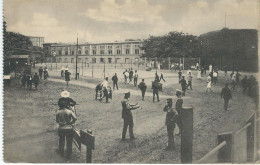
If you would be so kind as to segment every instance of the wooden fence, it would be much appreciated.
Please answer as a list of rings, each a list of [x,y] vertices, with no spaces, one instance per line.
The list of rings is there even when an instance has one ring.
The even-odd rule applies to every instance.
[[[260,118],[257,118],[257,113],[253,113],[243,126],[238,130],[233,132],[224,133],[217,135],[217,137],[218,145],[212,150],[199,160],[195,163],[253,163],[259,160],[259,154],[260,148],[259,144],[260,134]]]

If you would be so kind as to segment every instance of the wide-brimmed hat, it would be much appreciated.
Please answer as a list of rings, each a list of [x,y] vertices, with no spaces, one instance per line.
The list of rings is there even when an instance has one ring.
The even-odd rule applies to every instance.
[[[176,89],[176,95],[178,95],[182,94],[182,91],[178,89]]]
[[[61,92],[61,97],[62,97],[66,98],[70,96],[70,93],[69,92],[65,90],[66,91]]]

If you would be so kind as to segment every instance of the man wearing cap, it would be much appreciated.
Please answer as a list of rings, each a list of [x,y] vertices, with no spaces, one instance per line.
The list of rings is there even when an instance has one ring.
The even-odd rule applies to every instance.
[[[182,111],[183,99],[181,98],[182,94],[182,91],[178,89],[176,89],[176,92],[177,100],[175,104],[175,108],[178,113],[177,124],[179,128],[179,134],[181,133],[182,127]]]
[[[187,83],[184,76],[181,77],[183,78],[179,81],[181,85],[182,89],[182,95],[185,96],[186,89],[187,85]]]
[[[66,91],[62,91],[61,93],[61,97],[58,101],[58,106],[62,106],[60,105],[64,102],[66,102],[66,104],[70,107],[68,108],[74,112],[74,106],[76,105],[76,101],[71,98],[70,97],[70,93],[69,92],[65,90]]]
[[[167,104],[164,108],[163,111],[168,113],[166,115],[166,119],[165,123],[167,127],[168,141],[168,147],[167,145],[166,150],[170,150],[175,149],[174,138],[174,129],[177,121],[178,113],[172,106],[172,99],[171,98],[167,99]]]
[[[130,98],[130,92],[126,93],[125,92],[124,100],[121,102],[122,106],[122,117],[124,120],[124,122],[122,134],[122,140],[126,140],[125,139],[127,128],[129,125],[129,130],[130,138],[131,140],[135,139],[133,132],[133,125],[134,127],[132,112],[130,111],[138,108],[139,108],[139,106],[137,102],[135,105],[132,105],[130,104],[128,99]]]
[[[56,117],[56,121],[59,125],[58,131],[59,139],[59,155],[60,153],[62,157],[64,155],[65,137],[66,139],[66,145],[67,149],[66,156],[67,160],[70,160],[71,158],[72,150],[73,132],[72,128],[72,124],[74,124],[77,119],[76,116],[72,111],[68,109],[69,107],[70,106],[66,103],[68,102],[64,100],[62,101],[60,101],[59,108],[60,106],[60,110],[57,112]]]
[[[224,88],[222,89],[221,94],[221,98],[225,99],[224,100],[224,110],[227,110],[228,106],[228,104],[229,100],[233,97],[232,96],[230,89],[228,87],[228,83],[226,83]]]
[[[156,81],[155,81],[153,82],[152,82],[153,96],[153,102],[156,102],[154,101],[155,99],[155,94],[157,97],[157,101],[159,102],[160,101],[159,98],[159,87]]]
[[[144,81],[144,79],[142,79],[142,82],[137,86],[140,88],[142,95],[142,100],[144,100],[144,98],[147,87]]]
[[[113,89],[115,89],[115,85],[118,91],[118,83],[117,85],[118,81],[118,78],[116,72],[115,74],[112,78],[113,84]]]

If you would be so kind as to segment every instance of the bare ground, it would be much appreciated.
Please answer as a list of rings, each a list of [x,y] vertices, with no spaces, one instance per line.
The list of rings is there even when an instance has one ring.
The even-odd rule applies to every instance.
[[[166,127],[164,126],[165,114],[162,110],[166,102],[166,98],[162,98],[160,102],[153,103],[151,97],[146,97],[144,101],[140,101],[142,96],[131,96],[130,102],[139,103],[141,108],[133,112],[134,118],[134,132],[137,139],[133,141],[120,142],[123,121],[121,118],[121,104],[120,102],[123,98],[123,94],[114,94],[113,99],[109,103],[99,102],[94,99],[94,90],[80,85],[73,85],[73,80],[68,88],[64,82],[42,82],[37,91],[17,88],[15,83],[10,87],[5,87],[4,92],[4,158],[5,162],[30,162],[53,163],[62,163],[63,159],[57,155],[57,150],[58,146],[57,125],[55,122],[56,105],[60,92],[64,89],[70,90],[72,98],[76,99],[79,104],[77,108],[78,119],[75,125],[78,129],[86,130],[91,129],[96,138],[96,148],[93,152],[93,163],[180,163],[180,137],[175,137],[177,150],[171,152],[162,150],[166,147],[167,141]],[[254,101],[243,93],[239,88],[233,92],[233,98],[230,102],[228,111],[223,111],[223,100],[220,99],[220,91],[223,86],[224,80],[220,78],[220,84],[213,86],[213,93],[205,93],[206,82],[205,78],[196,81],[196,77],[193,82],[193,90],[187,92],[187,96],[184,100],[184,106],[194,106],[193,162],[199,159],[216,146],[216,138],[217,134],[229,131],[233,131],[241,127],[249,116],[255,109]],[[175,89],[180,87],[176,81],[177,76],[174,74],[166,79],[164,94],[174,96]],[[71,162],[80,163],[85,162],[85,146],[80,153],[75,146],[73,148],[73,158]],[[121,83],[121,88],[129,88],[137,90],[133,85],[125,85]],[[93,83],[97,83],[100,79],[92,79]],[[79,80],[85,83],[89,79]]]

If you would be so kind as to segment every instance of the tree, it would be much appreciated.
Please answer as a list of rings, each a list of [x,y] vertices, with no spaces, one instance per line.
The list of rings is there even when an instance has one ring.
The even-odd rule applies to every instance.
[[[161,36],[149,36],[149,38],[145,40],[143,44],[142,49],[145,53],[142,55],[145,57],[149,57],[153,58],[158,57],[156,58],[175,57],[196,57],[198,56],[199,46],[197,37],[192,35],[187,34],[180,32],[172,31],[174,32],[169,32],[168,34]]]

